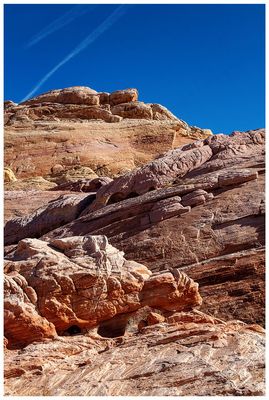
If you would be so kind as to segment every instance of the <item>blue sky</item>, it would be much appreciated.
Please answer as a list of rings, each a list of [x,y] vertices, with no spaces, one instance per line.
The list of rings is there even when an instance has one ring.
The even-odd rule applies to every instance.
[[[140,101],[161,103],[172,111],[177,116],[192,125],[212,129],[214,133],[229,133],[234,130],[248,130],[265,126],[265,89],[264,85],[265,65],[264,35],[265,25],[265,5],[185,5],[181,4],[169,5],[148,4],[125,6],[119,11],[119,5],[67,4],[24,4],[20,5],[5,5],[5,17],[4,98],[19,102],[29,94],[46,75],[58,64],[66,60],[38,89],[34,95],[53,89],[78,85],[89,86],[98,91],[111,91],[132,87],[138,88]],[[82,49],[78,46],[88,37],[90,44]],[[76,49],[74,57],[66,58]],[[94,35],[89,37],[94,30]]]

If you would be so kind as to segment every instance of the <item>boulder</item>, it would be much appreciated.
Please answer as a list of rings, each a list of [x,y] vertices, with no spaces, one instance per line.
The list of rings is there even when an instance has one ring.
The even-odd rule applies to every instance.
[[[126,103],[121,103],[117,105],[111,107],[111,110],[112,114],[121,116],[122,118],[135,119],[152,119],[153,116],[151,106],[142,102],[134,101]]]
[[[52,90],[19,104],[26,105],[31,105],[43,103],[49,103],[72,104],[76,104],[99,105],[99,98],[96,91],[88,87],[74,86],[75,87],[63,88],[65,89]]]
[[[135,102],[138,100],[138,93],[137,89],[128,89],[124,90],[120,90],[112,92],[109,97],[109,102],[111,106],[113,106],[124,103]]]
[[[17,179],[14,173],[11,168],[7,167],[5,167],[4,170],[4,182],[13,182],[17,181]]]

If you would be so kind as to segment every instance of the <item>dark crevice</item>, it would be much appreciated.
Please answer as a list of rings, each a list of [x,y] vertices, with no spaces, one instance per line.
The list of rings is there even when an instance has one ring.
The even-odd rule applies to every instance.
[[[63,334],[65,336],[72,336],[77,335],[82,333],[82,329],[78,326],[77,325],[73,325],[71,326],[64,331]]]
[[[98,328],[98,329],[97,333],[101,336],[107,338],[114,338],[124,336],[127,326],[129,317],[124,315],[119,315],[121,316],[116,316],[113,318],[109,320],[101,322]]]
[[[127,195],[124,195],[123,193],[117,192],[119,193],[114,193],[109,199],[106,205],[114,204],[121,201],[132,198],[138,197],[139,195],[135,192],[131,192]]]

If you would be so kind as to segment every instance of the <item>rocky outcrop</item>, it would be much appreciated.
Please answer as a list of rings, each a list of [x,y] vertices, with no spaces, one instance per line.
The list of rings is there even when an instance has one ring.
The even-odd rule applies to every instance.
[[[11,102],[5,105],[6,116],[6,124],[12,125],[18,121],[37,120],[45,120],[70,119],[76,118],[83,119],[91,119],[102,120],[106,122],[120,122],[122,118],[141,119],[164,119],[177,121],[177,118],[167,110],[158,104],[148,104],[138,101],[138,93],[137,89],[129,89],[117,91],[110,93],[98,93],[92,88],[76,86],[47,92],[17,105]]]
[[[210,177],[213,186],[215,184],[214,179],[217,179],[216,187],[230,186],[242,183],[257,178],[255,170],[253,173],[249,170],[232,171],[231,169],[220,173],[216,172],[235,165],[239,166],[247,161],[254,162],[263,158],[264,154],[264,132],[261,130],[256,132],[248,132],[228,137],[224,135],[216,135],[211,138],[189,144],[169,152],[164,156],[157,159],[115,180],[98,191],[96,201],[91,209],[96,209],[106,204],[113,199],[113,201],[128,198],[131,194],[140,195],[152,190],[158,189],[173,184],[176,179],[178,183],[182,177],[193,177],[214,171],[214,175]]]
[[[13,218],[25,216],[34,212],[38,209],[45,206],[46,208],[50,201],[55,200],[62,195],[67,194],[72,194],[72,192],[67,190],[62,191],[33,190],[6,190],[4,193],[4,218],[5,222]],[[28,200],[31,199],[31,201]]]
[[[71,333],[75,330],[79,331],[98,326],[103,320],[109,320],[117,315],[133,312],[143,307],[147,306],[168,311],[180,311],[189,310],[201,304],[201,298],[198,292],[198,285],[181,272],[176,270],[153,274],[144,266],[133,261],[126,261],[122,253],[109,244],[105,236],[78,236],[64,239],[55,239],[48,243],[35,239],[25,239],[20,241],[16,249],[8,255],[5,270],[7,275],[6,296],[5,336],[8,340],[9,346],[27,344],[55,334],[54,327],[59,334]],[[16,324],[16,315],[21,315],[22,324]],[[28,333],[32,330],[36,331],[35,335]],[[30,327],[25,329],[26,322]],[[18,309],[18,302],[22,305]]]
[[[198,289],[198,285],[183,272],[177,269],[153,273],[144,265],[125,259],[123,253],[109,244],[105,236],[78,236],[52,240],[48,243],[37,239],[25,239],[19,242],[17,248],[6,257],[5,272],[5,395],[201,395],[264,395],[264,331],[258,324],[247,325],[239,321],[226,322],[197,310],[202,301]]]
[[[146,265],[155,273],[169,267],[182,269],[200,283],[201,293],[204,297],[203,310],[225,318],[239,318],[248,323],[264,323],[264,154],[264,146],[259,139],[264,135],[264,131],[258,130],[228,137],[218,136],[212,141],[200,141],[172,152],[100,188],[97,193],[96,200],[83,210],[79,218],[44,235],[45,240],[79,235],[98,234],[105,234],[115,246],[124,251],[128,257]],[[214,153],[206,162],[201,162],[203,152],[197,151],[204,148],[205,154]],[[211,163],[220,165],[212,172]],[[218,279],[215,275],[214,265],[218,270]]]
[[[10,219],[5,226],[5,284],[4,288],[5,336],[5,394],[41,396],[118,395],[125,396],[264,395],[264,333],[265,251],[265,223],[264,179],[265,165],[264,130],[211,136],[208,132],[180,121],[161,105],[140,103],[136,89],[129,89],[112,93],[98,93],[89,88],[76,87],[46,93],[19,105],[5,103],[7,163],[19,179],[4,185],[19,185],[22,177],[41,175],[55,187],[38,198],[37,191],[25,192],[6,192],[10,201],[17,199],[18,206],[10,213],[23,216]],[[74,192],[59,197],[59,189]],[[39,208],[28,205],[30,196]],[[27,208],[32,212],[25,216]]]
[[[20,217],[17,217],[10,220],[5,224],[5,244],[8,245],[15,243],[24,238],[39,237],[53,229],[63,225],[77,218],[83,209],[92,201],[95,196],[86,195],[81,193],[82,194],[73,194],[68,195],[64,194],[54,201],[49,202],[49,204],[39,208],[32,214]]]
[[[138,93],[136,89],[128,89],[111,93],[98,92],[86,87],[73,87],[65,89],[53,90],[19,104],[9,102],[5,106],[5,165],[11,168],[19,179],[37,176],[42,176],[47,179],[58,173],[67,174],[75,168],[91,168],[97,175],[113,177],[131,170],[138,166],[143,164],[161,153],[180,145],[191,142],[196,139],[208,137],[213,132],[190,126],[176,117],[164,107],[158,104],[146,104],[138,100]],[[85,175],[79,178],[90,178]]]

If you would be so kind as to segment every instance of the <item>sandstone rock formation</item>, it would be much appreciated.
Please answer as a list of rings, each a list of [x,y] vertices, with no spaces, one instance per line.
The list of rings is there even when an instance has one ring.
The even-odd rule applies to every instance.
[[[201,298],[198,292],[198,285],[181,272],[176,270],[153,274],[144,266],[133,261],[124,260],[123,253],[119,251],[109,244],[105,236],[79,236],[52,240],[49,244],[37,239],[25,239],[20,241],[16,249],[8,255],[5,270],[7,275],[5,294],[6,298],[5,335],[8,340],[8,347],[16,345],[24,345],[56,334],[53,326],[59,334],[70,333],[75,326],[79,333],[84,329],[95,327],[102,321],[111,319],[119,314],[133,312],[145,306],[162,309],[168,311],[177,311],[188,310],[201,304]],[[24,323],[15,323],[18,315],[29,324],[27,330]],[[34,327],[37,332],[34,335],[31,331]]]
[[[212,136],[210,131],[188,126],[159,104],[146,104],[138,100],[137,89],[128,89],[111,93],[98,92],[86,87],[73,87],[48,92],[18,105],[10,101],[5,102],[6,166],[17,175],[16,181],[5,175],[6,204],[4,285],[5,371],[5,395],[55,396],[116,395],[125,396],[264,395],[264,338],[265,246],[265,201],[264,196],[265,166],[264,129]]]
[[[79,86],[56,90],[53,90],[26,101],[17,105],[9,101],[5,108],[6,112],[6,124],[11,125],[18,120],[22,121],[42,119],[43,120],[54,120],[58,118],[63,118],[100,119],[106,122],[119,122],[122,118],[149,119],[168,119],[177,120],[177,118],[164,107],[157,104],[147,104],[138,101],[138,91],[135,89],[128,89],[111,93],[98,93],[91,88]]]
[[[239,321],[225,322],[194,309],[202,303],[197,284],[177,269],[153,274],[146,267],[136,262],[126,260],[121,252],[109,245],[105,236],[79,236],[53,240],[49,243],[35,239],[27,239],[20,241],[15,251],[7,257],[5,268],[6,277],[5,296],[5,333],[6,337],[5,364],[5,395],[210,395],[264,395],[264,331],[257,325],[247,325]],[[20,324],[13,323],[19,317]],[[17,346],[25,348],[16,351]]]
[[[181,322],[180,317],[176,323],[166,323],[150,326],[142,333],[114,339],[97,338],[92,336],[80,336],[59,338],[52,343],[48,342],[32,344],[22,351],[6,351],[5,387],[7,395],[58,396],[148,396],[251,396],[264,395],[264,334],[254,327],[248,326],[238,322],[225,323],[199,322]]]
[[[153,271],[160,271],[169,267],[181,268],[200,284],[201,293],[204,299],[203,310],[227,319],[238,318],[248,323],[264,323],[264,133],[263,129],[225,137],[218,134],[210,140],[199,141],[170,152],[166,155],[109,183],[98,190],[95,201],[83,210],[81,216],[68,224],[46,234],[44,239],[93,234],[105,234],[117,248],[124,250],[128,257],[146,265]],[[7,224],[5,234],[9,237],[9,229]],[[29,225],[32,217],[29,215]]]
[[[108,93],[99,93],[87,87],[74,87],[50,91],[18,105],[12,102],[5,102],[5,165],[13,169],[18,178],[26,178],[36,176],[42,176],[46,178],[52,178],[56,175],[68,175],[73,168],[89,167],[99,176],[115,176],[126,172],[150,160],[159,154],[180,145],[191,142],[196,139],[208,137],[213,132],[190,126],[176,117],[164,107],[158,104],[148,104],[138,101],[138,93],[136,89],[130,89]],[[90,178],[84,174],[81,178]]]
[[[54,191],[40,190],[35,190],[29,189],[27,190],[6,190],[4,193],[4,218],[5,222],[13,218],[17,218],[31,214],[39,208],[46,206],[47,207],[48,203],[52,200],[54,200],[65,194],[72,194],[72,191],[66,190],[62,191],[52,190]]]
[[[80,193],[82,194],[74,194],[66,195],[64,194],[54,201],[48,202],[50,203],[38,209],[32,214],[21,217],[14,218],[6,222],[5,227],[5,244],[7,245],[15,243],[24,238],[39,237],[53,229],[65,224],[77,218],[83,209],[93,200],[92,196]]]

